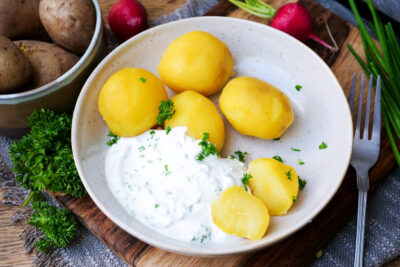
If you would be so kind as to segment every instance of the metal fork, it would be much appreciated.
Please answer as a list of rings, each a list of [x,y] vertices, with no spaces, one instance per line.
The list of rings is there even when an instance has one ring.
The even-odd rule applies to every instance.
[[[359,100],[355,133],[354,136],[353,148],[351,164],[355,169],[357,174],[357,186],[359,191],[358,202],[357,229],[354,266],[359,267],[363,266],[364,235],[365,229],[366,208],[367,204],[367,195],[369,187],[369,182],[368,171],[376,162],[379,154],[380,146],[381,116],[381,103],[380,99],[381,95],[381,79],[378,75],[375,96],[375,100],[372,133],[370,140],[369,137],[369,129],[371,98],[372,88],[374,76],[370,75],[364,126],[362,139],[360,135],[361,129],[364,83],[364,75],[362,75]],[[349,104],[354,118],[356,114],[354,108],[356,81],[357,76],[355,73],[353,80],[349,97]]]

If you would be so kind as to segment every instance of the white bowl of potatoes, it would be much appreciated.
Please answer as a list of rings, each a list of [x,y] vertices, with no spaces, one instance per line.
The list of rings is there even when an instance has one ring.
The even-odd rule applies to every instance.
[[[265,25],[238,19],[219,17],[201,17],[177,21],[149,29],[126,42],[111,53],[95,70],[86,83],[79,97],[74,113],[72,131],[72,145],[75,161],[83,183],[94,202],[113,221],[128,233],[149,244],[176,253],[197,256],[217,256],[230,255],[262,249],[292,234],[311,221],[326,205],[338,189],[349,165],[352,145],[352,121],[349,108],[343,91],[331,70],[313,51],[292,37]],[[204,174],[195,187],[186,185],[174,168],[180,164],[185,174],[195,170],[192,179],[206,167],[211,180]],[[162,163],[142,167],[143,171],[135,170],[137,174],[128,175],[141,160],[142,156],[150,164],[156,156]],[[156,192],[152,198],[138,191],[144,182]],[[207,232],[199,236],[192,233],[200,222]],[[151,147],[150,141],[154,136],[166,150]],[[211,194],[203,191],[215,182],[221,186]],[[118,150],[132,154],[127,156],[128,162],[123,164]],[[183,136],[188,143],[179,142],[181,147],[173,147],[174,140]],[[121,138],[116,138],[107,146],[110,130]],[[164,198],[160,197],[166,187],[170,190]],[[182,195],[175,198],[167,196],[172,192]],[[213,173],[213,167],[227,171]],[[117,189],[122,183],[131,189]],[[131,148],[140,143],[145,144],[136,150]],[[162,110],[170,103],[174,104],[173,108]],[[198,192],[202,198],[192,199]],[[164,111],[168,116],[157,116]],[[178,158],[187,150],[186,157]],[[239,177],[233,169],[242,172]]]

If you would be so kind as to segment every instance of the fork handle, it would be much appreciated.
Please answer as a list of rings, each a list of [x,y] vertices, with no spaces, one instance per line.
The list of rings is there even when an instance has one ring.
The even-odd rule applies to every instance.
[[[366,191],[361,191],[360,189],[358,197],[358,205],[357,226],[356,243],[355,256],[354,267],[362,267],[363,265],[364,240],[365,226],[366,216],[367,200],[367,196],[368,192]]]

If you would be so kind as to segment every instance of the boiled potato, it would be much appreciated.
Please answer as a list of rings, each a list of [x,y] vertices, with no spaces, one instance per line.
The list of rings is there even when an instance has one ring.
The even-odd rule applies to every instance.
[[[216,145],[217,149],[220,151],[224,143],[225,136],[224,123],[214,103],[210,100],[197,92],[191,91],[185,91],[173,97],[172,100],[174,104],[175,113],[170,120],[165,120],[165,126],[175,127],[178,126],[184,126],[188,127],[187,134],[196,139],[202,139],[204,133],[209,133],[210,136],[208,140],[211,144]]]
[[[158,108],[162,101],[169,99],[166,90],[161,81],[153,74],[147,70],[135,68],[126,68],[117,72],[110,77],[104,85],[100,93],[98,101],[99,111],[105,121],[113,133],[119,136],[130,137],[138,135],[146,131],[158,123],[156,119],[159,112]]]
[[[72,54],[53,44],[39,41],[27,41],[16,41],[14,42],[20,49],[25,56],[29,61],[32,67],[32,74],[31,85],[33,88],[37,88],[55,80],[75,65],[79,59],[76,55]]]
[[[177,92],[181,92],[187,90],[191,90],[196,91],[206,96],[211,95],[219,91],[233,74],[233,59],[227,45],[212,35],[208,33],[200,31],[193,31],[185,34],[179,37],[171,43],[163,55],[158,67],[159,74],[162,80],[168,87]]]
[[[83,54],[86,50],[90,43],[94,33],[96,20],[94,7],[91,0],[41,0],[39,10],[40,18],[46,30],[49,34],[53,41],[62,47],[77,54]]]
[[[0,35],[4,35],[11,39],[31,37],[37,37],[41,38],[42,35],[44,35],[44,29],[40,20],[39,13],[39,6],[40,0],[0,0]]]
[[[4,36],[0,35],[0,93],[6,93],[21,86],[27,83],[30,78],[31,74],[31,66],[28,60],[22,53],[19,49],[11,40]]]
[[[294,119],[293,111],[288,97],[282,92],[270,84],[255,78],[249,77],[239,77],[230,81],[223,90],[219,100],[219,106],[222,112],[234,128],[242,134],[254,136],[266,139],[274,139],[280,137],[291,124]]]
[[[253,177],[249,180],[249,184],[252,194],[261,199],[267,207],[270,215],[285,215],[294,202],[296,201],[299,188],[298,177],[296,172],[293,168],[274,159],[260,158],[251,162],[249,166],[249,172]]]
[[[213,222],[223,231],[229,234],[254,240],[260,240],[265,234],[269,225],[270,216],[268,210],[261,200],[245,191],[243,187],[237,186],[233,186],[225,190],[224,190],[218,199],[212,203],[211,208]]]

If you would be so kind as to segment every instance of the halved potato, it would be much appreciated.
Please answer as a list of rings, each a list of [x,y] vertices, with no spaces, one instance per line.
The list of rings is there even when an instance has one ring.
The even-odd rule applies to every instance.
[[[232,186],[222,192],[221,196],[217,200],[212,203],[211,208],[213,222],[223,231],[229,234],[254,240],[260,240],[265,234],[269,225],[270,216],[269,215],[268,210],[261,200],[245,191],[243,187],[237,186]]]
[[[261,199],[267,207],[270,215],[285,215],[289,209],[297,198],[299,187],[297,172],[290,166],[282,163],[274,159],[265,158],[261,158],[252,161],[249,166],[249,172],[253,177],[249,180],[249,184],[252,194]]]
[[[280,137],[291,124],[294,119],[293,111],[288,97],[282,92],[270,84],[258,79],[250,77],[239,77],[232,80],[225,86],[219,99],[219,106],[222,112],[235,129],[242,134],[254,136],[266,139],[274,139]]]
[[[224,122],[215,105],[211,100],[196,92],[192,91],[186,91],[176,95],[172,99],[174,105],[175,113],[170,120],[165,120],[165,127],[170,126],[170,127],[185,126],[188,128],[187,133],[190,136],[198,140],[203,138],[203,133],[209,133],[209,140],[211,144],[216,145],[217,149],[220,151],[224,143],[225,135]]]
[[[98,101],[99,111],[103,117],[112,132],[118,136],[129,137],[138,135],[146,131],[158,123],[156,119],[159,112],[158,108],[162,100],[167,100],[168,96],[165,88],[159,78],[147,70],[135,68],[126,68],[117,72],[110,77],[104,85],[100,93]]]
[[[221,41],[217,38],[209,33],[201,31],[193,31],[180,36],[171,43],[163,55],[158,67],[159,74],[163,82],[170,88],[178,93],[183,91],[190,90],[196,91],[206,96],[212,95],[221,89],[233,74],[233,58],[226,44]]]

